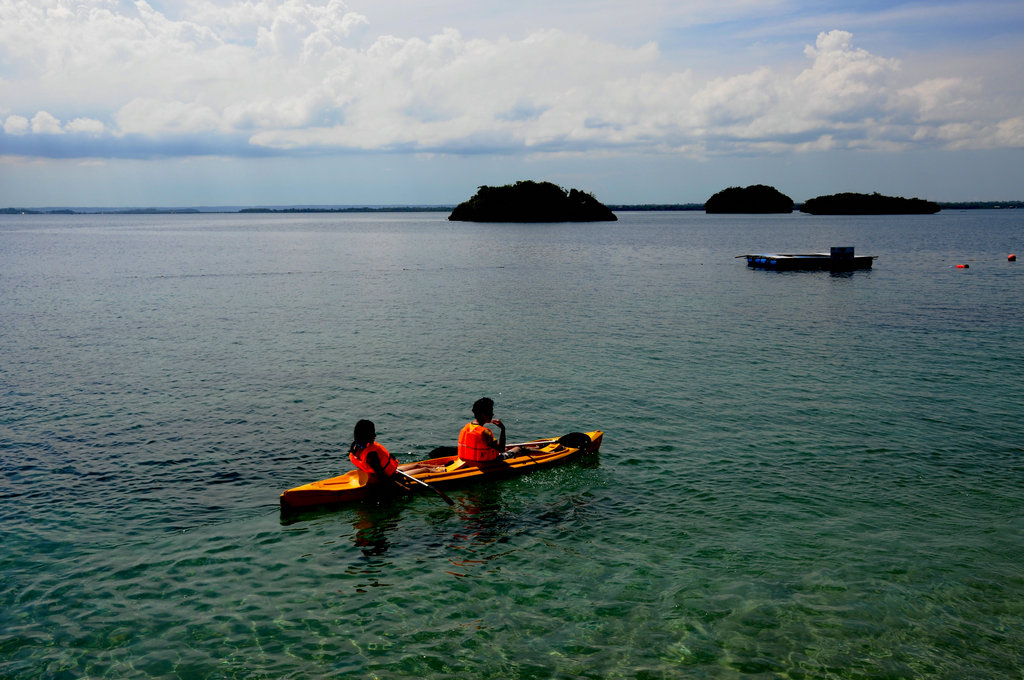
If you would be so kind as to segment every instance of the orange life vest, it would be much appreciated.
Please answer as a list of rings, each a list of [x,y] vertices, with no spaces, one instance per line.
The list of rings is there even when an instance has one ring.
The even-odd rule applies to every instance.
[[[399,466],[398,461],[388,452],[386,448],[376,442],[373,442],[350,453],[350,460],[355,467],[369,474],[376,474],[368,461],[369,456],[376,456],[386,476],[391,477]]]
[[[482,462],[494,460],[499,457],[499,452],[493,447],[494,438],[492,433],[485,427],[474,422],[470,422],[465,425],[460,432],[458,442],[458,456],[462,461]]]

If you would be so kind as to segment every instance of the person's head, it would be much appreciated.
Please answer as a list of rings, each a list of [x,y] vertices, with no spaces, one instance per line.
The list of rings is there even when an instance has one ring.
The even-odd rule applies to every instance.
[[[486,424],[493,418],[494,412],[494,403],[492,399],[484,397],[485,398],[478,399],[473,405],[472,410],[478,422],[482,424]]]
[[[368,444],[374,442],[376,434],[374,423],[364,419],[357,422],[354,428],[353,435],[354,444]]]

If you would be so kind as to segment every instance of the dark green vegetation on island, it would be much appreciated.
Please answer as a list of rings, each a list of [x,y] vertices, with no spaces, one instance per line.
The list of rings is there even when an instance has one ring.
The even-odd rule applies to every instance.
[[[896,214],[934,214],[941,210],[939,204],[922,199],[885,196],[876,192],[871,194],[845,193],[817,197],[805,201],[800,208],[801,212],[817,215],[873,215]]]
[[[794,206],[793,200],[773,187],[758,184],[746,187],[730,187],[715,194],[705,203],[705,212],[710,213],[727,214],[740,213],[792,213]]]
[[[608,207],[601,203],[591,194],[574,189],[566,190],[550,182],[537,182],[526,180],[498,187],[481,186],[472,198],[458,205],[447,218],[452,221],[491,222],[571,222],[614,221],[618,218]]]

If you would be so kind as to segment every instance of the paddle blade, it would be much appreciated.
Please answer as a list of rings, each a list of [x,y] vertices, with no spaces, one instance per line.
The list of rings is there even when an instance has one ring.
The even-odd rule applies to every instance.
[[[581,432],[573,432],[560,437],[557,441],[563,446],[581,450],[585,452],[589,451],[590,446],[592,442],[590,437],[586,434]]]

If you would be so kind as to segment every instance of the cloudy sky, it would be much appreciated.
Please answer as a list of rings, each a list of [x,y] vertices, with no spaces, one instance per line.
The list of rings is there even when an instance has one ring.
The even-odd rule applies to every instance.
[[[520,179],[548,180],[589,191],[606,203],[702,202],[725,186],[769,183],[797,200],[840,191],[870,191],[940,200],[1024,200],[1024,5],[1020,0],[899,2],[863,0],[0,0],[0,207],[360,204],[445,204],[465,200],[482,184],[504,184]]]

